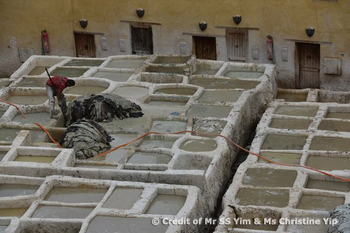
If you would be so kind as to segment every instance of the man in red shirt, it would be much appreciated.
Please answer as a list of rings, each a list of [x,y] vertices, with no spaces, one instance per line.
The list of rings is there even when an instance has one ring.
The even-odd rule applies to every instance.
[[[55,100],[54,96],[57,96],[59,106],[60,106],[62,111],[64,115],[67,107],[66,104],[66,99],[63,93],[63,91],[66,87],[73,86],[75,85],[75,81],[66,77],[60,76],[55,76],[51,78],[46,82],[46,87],[47,95],[49,99],[50,117],[54,119],[57,119],[55,111]]]

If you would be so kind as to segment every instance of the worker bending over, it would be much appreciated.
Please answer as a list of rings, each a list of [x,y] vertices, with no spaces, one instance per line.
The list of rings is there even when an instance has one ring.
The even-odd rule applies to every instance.
[[[51,78],[46,82],[46,89],[49,100],[50,118],[57,119],[57,117],[55,111],[55,100],[54,96],[57,96],[58,101],[58,105],[59,105],[62,111],[62,114],[65,114],[67,107],[66,103],[66,99],[63,93],[63,91],[66,87],[73,86],[75,85],[75,81],[66,77],[60,76],[55,76]]]

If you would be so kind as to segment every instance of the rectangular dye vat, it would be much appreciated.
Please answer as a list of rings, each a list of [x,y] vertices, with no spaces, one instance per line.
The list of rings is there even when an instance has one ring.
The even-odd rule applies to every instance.
[[[190,79],[190,84],[197,85],[205,88],[206,89],[242,89],[246,90],[255,88],[260,82],[256,81],[244,80],[234,79],[206,78],[202,78],[196,77]]]
[[[306,162],[306,165],[317,169],[332,171],[333,170],[350,170],[350,157],[338,157],[334,156],[328,157],[330,156],[325,156],[309,155]]]
[[[46,78],[40,78],[28,77],[24,77],[20,82],[16,84],[16,87],[46,87],[46,83],[48,79]]]
[[[300,164],[300,162],[301,154],[296,153],[278,152],[271,152],[263,151],[259,153],[261,156],[267,159],[278,163],[287,164]],[[260,158],[259,158],[258,162],[270,163]]]
[[[38,105],[42,104],[48,100],[48,97],[45,95],[23,95],[11,93],[9,97],[5,99],[8,101],[8,102],[19,105]]]
[[[350,150],[350,138],[331,137],[317,136],[312,139],[310,147],[310,150],[316,150],[335,151],[339,151],[346,152]]]
[[[227,77],[235,78],[246,79],[257,79],[261,77],[264,73],[263,72],[249,71],[228,71],[222,76]]]
[[[99,66],[106,60],[102,59],[73,59],[69,61],[63,66],[89,66],[94,67]]]
[[[265,187],[293,187],[293,185],[295,181],[297,176],[297,172],[292,170],[281,170],[275,169],[255,168],[250,168],[252,169],[247,169],[242,184],[247,185]]]
[[[49,74],[52,76],[57,76],[74,77],[79,77],[83,75],[89,68],[75,68],[63,67],[59,67],[55,69]]]
[[[126,59],[111,59],[111,60],[106,66],[107,68],[132,69],[136,69],[142,67],[144,63],[146,58],[134,59],[130,59],[124,58]]]
[[[132,208],[134,204],[138,201],[141,196],[143,189],[139,188],[121,187],[116,187],[113,192],[108,198],[102,207],[104,208],[119,209],[123,209],[128,210]]]
[[[223,118],[227,118],[233,107],[229,106],[207,105],[201,104],[195,104],[188,110],[187,115],[189,117],[210,117]]]
[[[90,76],[100,78],[105,78],[115,82],[125,82],[130,78],[133,73],[132,72],[110,71],[104,70],[100,70]]]
[[[49,201],[55,202],[70,203],[96,203],[100,202],[108,190],[107,188],[81,187],[53,187],[50,191],[46,196],[44,200]]]
[[[204,92],[200,97],[198,100],[199,103],[215,103],[220,102],[218,103],[232,102],[236,102],[239,98],[243,92],[242,90],[217,90],[219,91],[211,90],[207,91],[204,91]]]
[[[314,117],[316,114],[318,110],[318,107],[313,107],[295,106],[279,106],[274,113],[275,114],[282,115],[295,116]]]
[[[269,127],[274,128],[286,129],[303,130],[307,130],[310,125],[312,122],[312,120],[308,119],[302,119],[284,118],[272,118],[271,122],[269,126]]]
[[[69,219],[83,219],[87,217],[93,210],[95,208],[89,207],[81,207],[73,206],[75,207],[67,206],[60,206],[42,205],[38,205],[37,209],[36,209],[31,217],[32,218],[42,218]]]
[[[38,65],[40,66],[36,66],[27,74],[30,75],[40,75],[44,73],[45,71],[46,73],[45,68],[48,69],[52,66],[47,65],[49,66],[42,66]]]
[[[316,189],[341,192],[346,192],[346,193],[350,191],[350,183],[348,182],[333,180],[318,179],[314,179],[309,177],[307,182],[305,188],[312,189]]]
[[[19,196],[24,195],[29,195],[33,194],[37,191],[40,186],[41,185],[33,185],[23,184],[19,184],[11,183],[13,184],[7,183],[2,183],[4,184],[0,184],[0,198],[3,197]]]
[[[334,112],[328,111],[326,115],[326,118],[334,118],[346,120],[350,120],[350,112]]]
[[[276,150],[302,150],[306,141],[307,136],[301,135],[293,135],[273,134],[268,134],[265,138],[265,139],[261,147],[261,149]]]
[[[323,119],[319,125],[318,128],[320,130],[337,131],[346,132],[350,132],[350,121],[346,121],[332,120]]]
[[[288,92],[278,91],[276,98],[277,99],[283,99],[287,102],[305,102],[307,100],[308,92],[304,93],[300,93]]]
[[[158,194],[153,200],[144,214],[170,215],[175,215],[181,210],[184,205],[186,200],[186,196],[172,195]]]
[[[236,196],[236,202],[240,205],[248,206],[246,205],[264,206],[285,207],[288,205],[289,201],[289,190],[281,189],[269,189],[249,188],[240,188]]]
[[[337,206],[342,205],[344,204],[345,198],[343,197],[329,196],[321,195],[317,195],[303,194],[300,199],[298,204],[297,209],[311,210],[322,211],[330,211],[337,207]]]
[[[184,79],[185,76],[176,74],[160,74],[144,73],[140,73],[138,78],[137,79],[137,80],[142,82],[157,83],[182,83]]]
[[[28,209],[28,207],[24,207],[26,208],[0,208],[0,217],[17,217],[19,218],[23,216]]]

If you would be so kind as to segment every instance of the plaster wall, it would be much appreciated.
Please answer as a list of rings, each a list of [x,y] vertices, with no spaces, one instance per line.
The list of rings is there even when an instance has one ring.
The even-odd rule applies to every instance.
[[[92,0],[87,3],[81,0],[72,1],[66,0],[58,2],[37,0],[35,4],[27,0],[1,1],[0,18],[2,33],[0,40],[0,77],[7,78],[20,66],[18,47],[32,48],[35,55],[41,55],[41,42],[40,33],[45,27],[48,31],[51,48],[51,55],[75,56],[74,32],[91,33],[95,35],[96,57],[105,57],[113,55],[126,55],[131,54],[131,38],[130,25],[151,25],[153,36],[154,54],[180,54],[180,43],[184,46],[186,54],[194,53],[192,36],[207,36],[216,38],[218,60],[227,61],[226,29],[238,28],[248,30],[247,62],[262,63],[276,63],[277,81],[281,88],[295,88],[295,42],[321,44],[321,57],[320,72],[321,88],[336,90],[347,90],[350,71],[349,37],[350,33],[347,22],[350,4],[347,0],[329,1],[302,0],[288,1],[265,0],[267,1],[249,0],[221,1],[220,4],[207,0],[201,1],[171,0],[166,2],[133,0],[125,2],[108,0],[104,1]],[[342,63],[342,75],[324,75],[323,70],[323,61],[325,57],[339,58]],[[272,35],[274,40],[274,61],[268,61],[267,56],[266,35]],[[242,15],[242,21],[238,26],[233,22],[232,15]],[[306,27],[313,27],[316,31],[312,37],[308,37],[305,32]],[[208,22],[208,26],[205,31],[201,31],[197,24],[202,21]],[[145,9],[145,15],[140,19],[134,11],[138,8]],[[259,52],[258,59],[252,59],[252,50],[253,46],[257,47]],[[79,19],[88,19],[88,25],[84,30],[79,24]],[[283,48],[287,48],[288,60],[282,61],[281,53]],[[101,44],[101,38],[106,39],[107,49],[103,50]],[[125,42],[125,50],[121,50],[120,41]]]

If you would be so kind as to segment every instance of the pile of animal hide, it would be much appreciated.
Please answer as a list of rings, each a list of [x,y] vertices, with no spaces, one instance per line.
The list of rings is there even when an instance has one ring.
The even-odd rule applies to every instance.
[[[112,119],[116,117],[122,119],[132,117],[142,117],[143,115],[142,110],[140,106],[120,96],[112,94],[103,94],[95,95],[92,94],[88,95],[84,95],[75,99],[68,105],[66,113],[66,125],[70,125],[80,119],[88,119],[93,120],[98,122],[107,121],[107,122],[112,121]]]
[[[350,204],[347,204],[339,206],[330,212],[330,214],[331,222],[334,224],[329,225],[328,230],[327,228],[327,233],[343,233],[350,232]]]
[[[66,130],[61,140],[61,145],[66,148],[73,148],[75,152],[75,157],[79,159],[85,159],[93,157],[110,149],[111,149],[110,141],[112,141],[112,139],[104,129],[100,125],[95,122],[91,120],[78,120],[78,121],[70,125]]]

